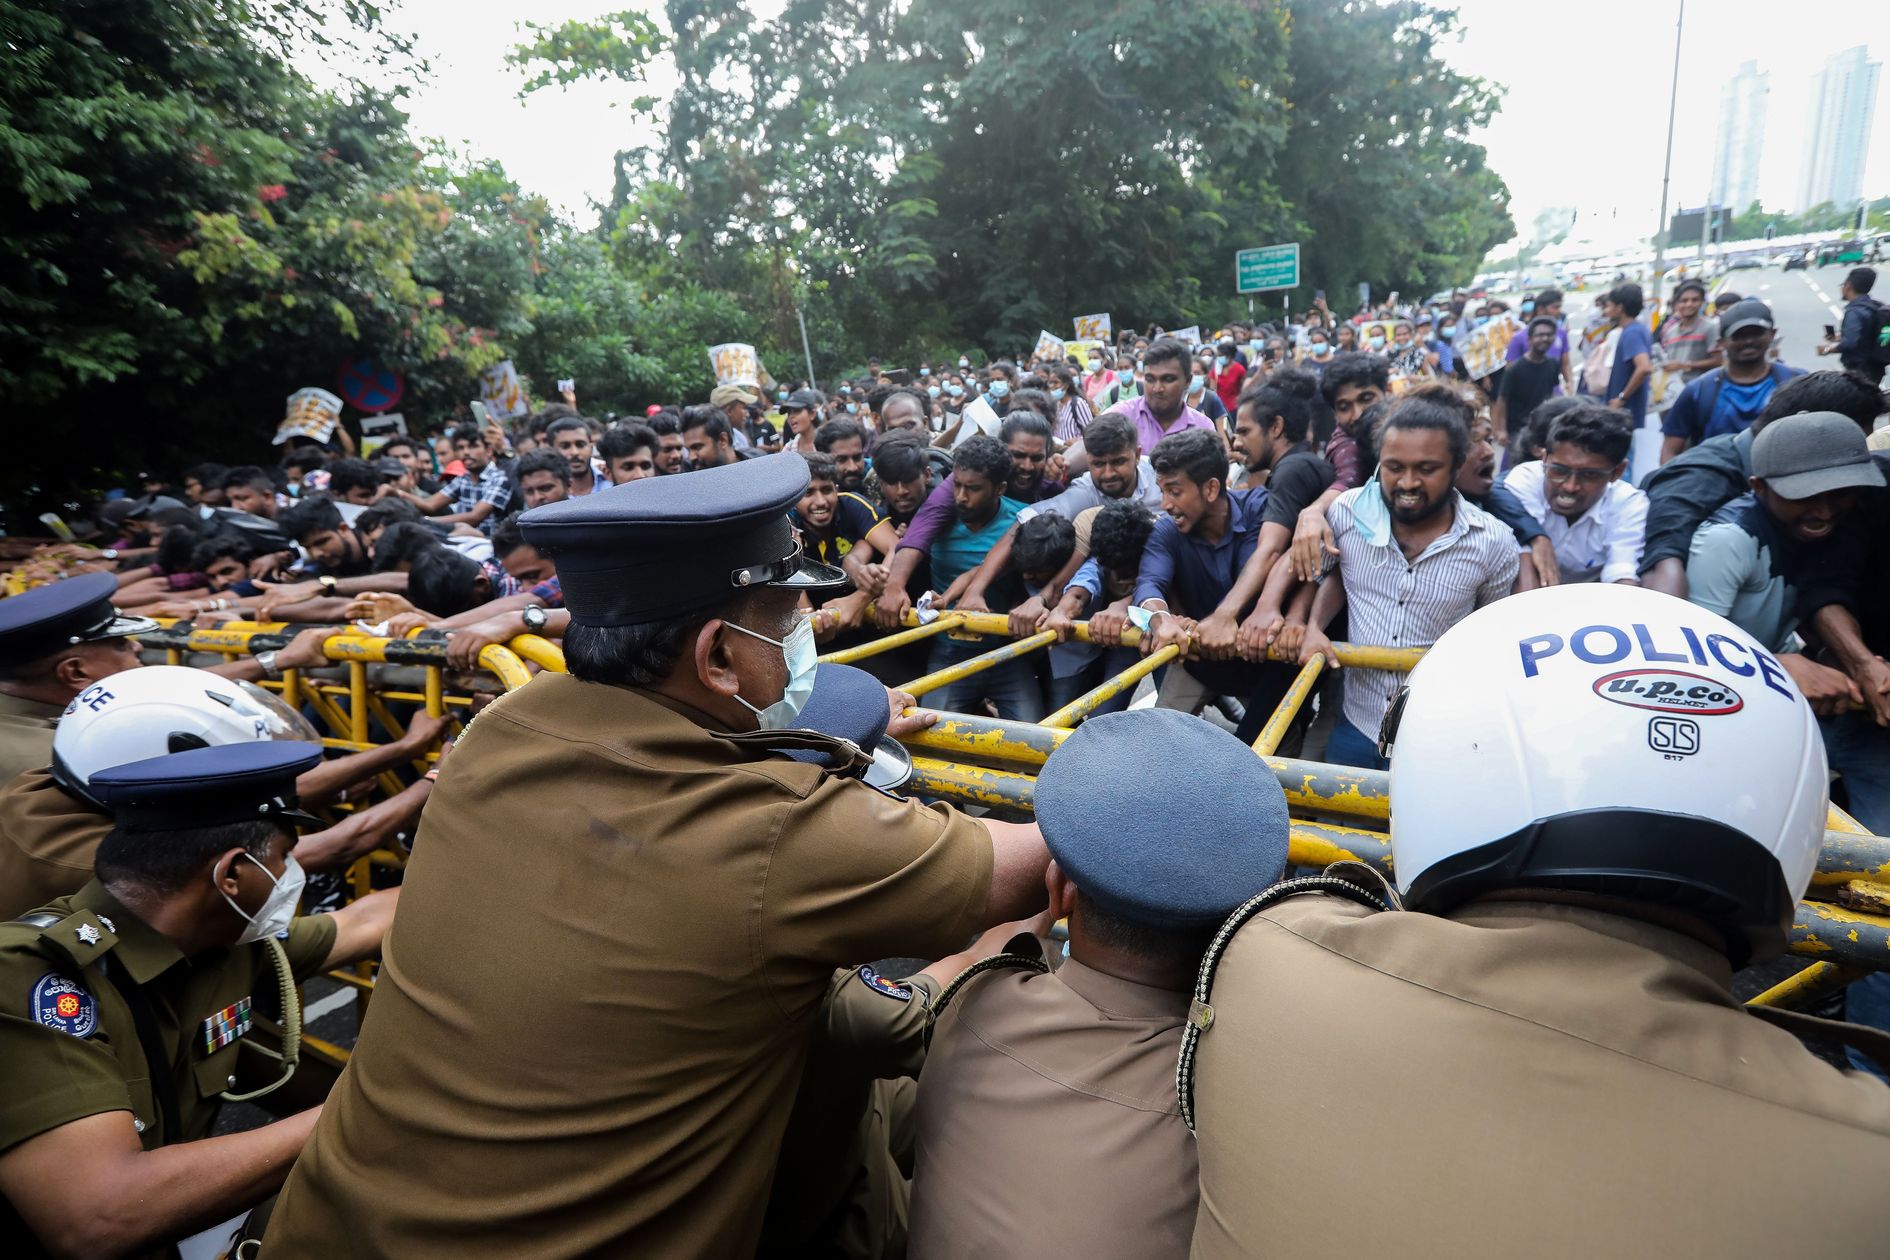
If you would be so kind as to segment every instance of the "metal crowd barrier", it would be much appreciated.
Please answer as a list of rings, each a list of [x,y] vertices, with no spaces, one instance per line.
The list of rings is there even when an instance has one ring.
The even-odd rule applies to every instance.
[[[1871,834],[1834,806],[1813,883],[1795,918],[1789,949],[1817,962],[1753,1000],[1758,1003],[1800,1006],[1870,971],[1890,968],[1890,839]],[[913,792],[1019,816],[1031,814],[1036,770],[1083,717],[1181,654],[1180,647],[1153,652],[1037,724],[953,712],[904,740],[914,754]],[[1308,867],[1352,857],[1391,871],[1387,773],[1276,756],[1285,733],[1317,688],[1325,662],[1320,658],[1302,667],[1253,744],[1282,784],[1292,817],[1289,861]],[[365,749],[370,717],[397,734],[386,700],[424,704],[430,714],[455,711],[474,702],[470,694],[448,694],[444,641],[435,638],[390,640],[345,633],[327,641],[328,659],[347,667],[346,683],[302,679],[291,671],[276,685],[288,702],[309,704],[329,726],[331,748]],[[908,612],[905,629],[822,655],[822,661],[856,662],[942,634],[1001,639],[982,654],[907,682],[903,689],[919,698],[1002,663],[1047,648],[1056,638],[1048,631],[1013,640],[1003,614],[950,612],[924,624]],[[185,650],[233,656],[281,648],[299,627],[232,623],[214,631],[174,627],[142,639],[142,647],[164,649],[175,661]],[[562,653],[554,643],[523,634],[504,646],[487,646],[479,663],[506,691],[525,684],[532,666],[563,671]],[[1342,666],[1409,671],[1423,651],[1341,643],[1333,646]],[[416,666],[425,671],[422,689],[379,690],[370,666]],[[357,887],[366,890],[367,863],[397,865],[397,855],[376,853],[358,865]],[[1074,638],[1089,642],[1088,623],[1076,623]],[[1135,647],[1141,637],[1130,628],[1122,642]]]

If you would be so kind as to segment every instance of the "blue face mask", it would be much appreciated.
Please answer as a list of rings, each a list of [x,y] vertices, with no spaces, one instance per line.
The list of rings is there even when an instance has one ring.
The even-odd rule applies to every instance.
[[[1488,324],[1489,320],[1489,316],[1475,316],[1472,324],[1473,328],[1480,328]]]
[[[947,392],[956,398],[964,393],[964,388],[961,384],[955,383],[951,383],[946,388]]]
[[[935,385],[928,386],[928,392],[931,397],[936,398],[940,396],[941,390],[939,386]]]
[[[777,398],[784,401],[788,396],[788,391],[785,389],[780,389],[777,394]]]
[[[1092,373],[1100,372],[1102,365],[1100,359],[1089,359],[1087,362],[1088,370]]]
[[[1257,354],[1262,351],[1262,343],[1258,340],[1253,340],[1248,343],[1250,351]]]
[[[1520,304],[1520,313],[1526,315],[1532,314],[1535,308],[1533,301],[1525,301]]]
[[[1450,338],[1454,332],[1454,325],[1448,324],[1440,326],[1439,333],[1440,337],[1445,338]]]
[[[990,382],[989,391],[993,397],[1002,398],[1009,394],[1009,384],[1000,378]]]
[[[1331,352],[1332,348],[1330,343],[1314,343],[1311,347],[1311,353],[1316,357],[1323,357],[1327,355]]]
[[[782,649],[789,677],[781,698],[764,709],[758,709],[738,694],[734,698],[756,715],[759,729],[793,729],[812,693],[818,664],[817,648],[810,618],[799,618],[785,640],[776,640],[730,622],[725,623],[729,628]]]
[[[1053,400],[1062,400],[1066,395],[1066,390],[1061,387],[1057,387],[1050,390],[1050,395]]]
[[[850,414],[857,414],[858,410],[858,404],[850,402],[847,402],[845,409]]]
[[[930,375],[929,367],[922,367],[918,370],[921,377],[929,377]]]
[[[1119,382],[1124,385],[1129,385],[1133,383],[1134,378],[1132,370],[1121,370],[1117,373]]]
[[[1227,369],[1229,361],[1225,356],[1217,356],[1214,361],[1216,371],[1223,371]]]
[[[1367,343],[1370,348],[1374,350],[1381,350],[1386,344],[1385,339],[1382,335],[1376,334],[1372,334],[1368,339]]]

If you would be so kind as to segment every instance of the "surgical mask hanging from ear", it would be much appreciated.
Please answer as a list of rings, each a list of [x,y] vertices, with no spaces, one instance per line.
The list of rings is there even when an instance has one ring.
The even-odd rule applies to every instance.
[[[782,649],[789,677],[781,698],[764,709],[758,709],[738,694],[733,698],[756,715],[759,729],[793,729],[812,693],[818,664],[818,655],[810,617],[800,617],[785,640],[776,640],[731,622],[725,623],[734,630]]]
[[[218,891],[235,911],[249,922],[238,939],[237,944],[253,943],[288,930],[295,916],[306,880],[305,873],[292,856],[286,857],[282,876],[271,875],[263,864],[248,853],[240,855],[256,864],[272,881],[274,886],[255,915],[248,914],[218,885]]]

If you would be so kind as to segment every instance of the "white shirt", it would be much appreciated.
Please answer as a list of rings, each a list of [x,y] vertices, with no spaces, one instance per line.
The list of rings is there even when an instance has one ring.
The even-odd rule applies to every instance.
[[[1591,581],[1611,582],[1636,578],[1643,549],[1648,502],[1646,494],[1622,480],[1615,480],[1581,517],[1572,522],[1550,508],[1542,461],[1531,461],[1515,466],[1503,483],[1539,521],[1554,548],[1563,582]]]

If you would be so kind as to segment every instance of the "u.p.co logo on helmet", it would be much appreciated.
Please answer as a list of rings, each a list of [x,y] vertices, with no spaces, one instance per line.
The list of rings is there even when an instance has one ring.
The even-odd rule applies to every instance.
[[[1743,708],[1743,700],[1737,692],[1716,680],[1695,674],[1670,669],[1638,669],[1613,673],[1597,679],[1593,685],[1594,692],[1602,698],[1618,704],[1641,709],[1706,716],[1731,714]]]

